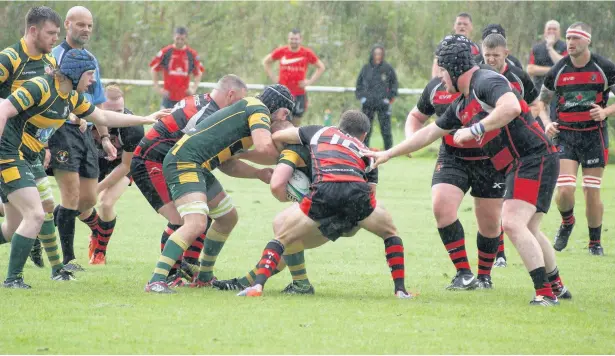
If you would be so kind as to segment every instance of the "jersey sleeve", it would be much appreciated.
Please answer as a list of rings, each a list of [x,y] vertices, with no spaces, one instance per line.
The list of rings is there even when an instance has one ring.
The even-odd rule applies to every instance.
[[[435,113],[435,109],[431,102],[431,94],[435,87],[439,82],[439,80],[431,80],[428,84],[424,89],[416,105],[419,112],[427,116],[431,116]]]
[[[94,105],[89,102],[84,93],[78,93],[72,90],[70,100],[73,106],[72,113],[76,115],[77,117],[82,118],[86,117],[92,114],[96,108]]]
[[[27,80],[29,81],[24,82],[22,86],[15,91],[7,98],[13,105],[17,109],[18,113],[22,112],[41,103],[43,97],[43,93],[40,87],[32,80]]]
[[[195,51],[193,49],[194,59],[194,68],[192,72],[192,74],[196,76],[197,75],[204,73],[205,69],[201,61],[199,54]]]
[[[551,68],[544,77],[543,86],[547,89],[551,91],[555,91],[555,74],[559,67],[560,66],[556,65],[552,67]]]
[[[299,128],[298,131],[301,142],[304,145],[309,145],[310,142],[312,138],[319,130],[323,128],[323,126],[317,125],[310,125],[308,126],[304,126]]]
[[[8,52],[11,48],[8,48],[0,52],[0,84],[2,84],[8,80],[13,73],[14,70],[13,61]]]
[[[284,54],[285,50],[285,47],[277,47],[271,54],[271,56],[273,60],[278,60],[282,58]]]
[[[278,160],[278,164],[285,164],[292,167],[294,169],[305,166],[305,160],[301,157],[300,152],[303,146],[297,145],[286,145],[280,154]]]
[[[457,118],[456,109],[458,102],[458,98],[455,102],[446,109],[445,113],[440,116],[435,120],[435,124],[440,128],[444,130],[453,130],[461,127],[461,121]]]
[[[135,126],[131,127],[119,128],[119,132],[121,147],[124,152],[133,152],[139,144],[144,135],[144,130],[143,126]]]
[[[319,59],[318,57],[312,50],[308,49],[306,52],[306,55],[308,63],[313,64],[317,63]]]
[[[149,64],[150,68],[156,71],[161,71],[164,69],[161,65],[162,59],[164,55],[166,49],[162,48],[151,61]]]
[[[531,65],[535,64],[535,55],[534,53],[535,47],[532,47],[531,51],[530,49],[529,63],[527,64],[533,64]]]
[[[256,105],[254,106],[249,106],[245,109],[248,115],[248,124],[251,132],[257,129],[265,129],[270,131],[271,121],[269,112],[267,108],[263,105]]]
[[[502,75],[495,73],[489,73],[489,75],[476,82],[473,89],[477,99],[492,107],[495,107],[497,102],[503,95],[512,91],[509,81]]]
[[[523,98],[528,105],[533,103],[535,101],[539,94],[538,90],[535,86],[529,75],[524,71],[520,71],[520,78],[522,82],[525,89],[524,98]]]

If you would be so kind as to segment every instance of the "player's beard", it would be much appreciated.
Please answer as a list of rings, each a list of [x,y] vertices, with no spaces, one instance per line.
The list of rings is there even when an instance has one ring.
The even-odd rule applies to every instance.
[[[36,50],[41,53],[43,54],[47,54],[50,53],[53,46],[53,44],[49,47],[48,48],[45,42],[41,37],[40,35],[38,36],[37,37],[35,43]]]

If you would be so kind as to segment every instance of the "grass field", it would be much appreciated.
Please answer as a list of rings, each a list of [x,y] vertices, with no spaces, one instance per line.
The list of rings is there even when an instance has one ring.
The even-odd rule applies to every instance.
[[[28,262],[25,272],[27,281],[34,287],[29,291],[0,289],[0,353],[19,354],[128,354],[132,353],[157,354],[426,354],[615,354],[615,267],[614,220],[609,218],[615,211],[615,172],[610,168],[604,180],[605,221],[603,237],[606,254],[604,258],[591,257],[584,248],[587,234],[582,203],[576,209],[578,223],[568,249],[557,255],[562,276],[574,296],[573,301],[564,301],[557,308],[540,308],[527,305],[533,294],[531,281],[511,243],[507,243],[508,267],[493,271],[495,289],[490,291],[452,292],[444,290],[455,272],[440,241],[431,212],[430,187],[433,159],[404,159],[393,160],[381,170],[378,198],[392,213],[406,248],[406,280],[409,290],[421,293],[415,300],[395,300],[381,240],[364,232],[306,253],[308,273],[316,289],[316,296],[282,296],[279,292],[291,279],[287,271],[271,279],[263,298],[246,299],[212,289],[182,290],[176,295],[147,295],[143,288],[152,271],[159,252],[159,240],[164,221],[152,211],[135,186],[131,187],[119,203],[116,233],[111,239],[107,266],[87,266],[87,227],[79,222],[76,243],[78,260],[88,268],[73,282],[52,282],[47,269],[41,271]],[[230,278],[244,273],[255,264],[270,236],[273,215],[285,207],[268,194],[268,188],[260,182],[236,180],[218,175],[232,196],[240,214],[240,221],[218,260],[216,273],[219,278]],[[475,223],[471,200],[467,199],[459,210],[467,235],[466,240],[472,265],[476,270]],[[553,236],[560,219],[554,207],[542,226],[548,235]],[[0,248],[0,276],[5,277],[9,251],[8,245]]]

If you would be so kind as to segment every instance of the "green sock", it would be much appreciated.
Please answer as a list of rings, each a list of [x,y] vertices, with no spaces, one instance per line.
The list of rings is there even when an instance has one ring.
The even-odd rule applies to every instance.
[[[185,243],[178,233],[174,232],[167,241],[157,264],[152,277],[149,283],[165,281],[168,276],[170,270],[175,263],[189,246]]]
[[[289,254],[284,254],[283,257],[287,265],[293,279],[295,283],[301,286],[309,286],[310,284],[307,275],[306,267],[305,266],[304,251],[302,248],[300,251],[295,253]]]
[[[251,270],[243,277],[238,278],[238,282],[243,285],[245,286],[249,286],[253,285],[254,280],[256,277],[256,268],[255,268]]]
[[[38,236],[41,243],[45,250],[53,272],[57,271],[64,267],[58,249],[57,239],[53,213],[46,213],[44,221]]]
[[[21,235],[15,233],[12,238],[11,245],[11,249],[7,277],[6,281],[12,281],[22,277],[23,272],[23,268],[29,256],[31,250],[34,243],[35,238],[28,238]]]
[[[203,250],[200,257],[200,270],[198,275],[198,279],[203,282],[208,282],[212,280],[214,276],[213,270],[217,257],[222,249],[229,235],[221,233],[210,227],[210,228],[207,232]]]

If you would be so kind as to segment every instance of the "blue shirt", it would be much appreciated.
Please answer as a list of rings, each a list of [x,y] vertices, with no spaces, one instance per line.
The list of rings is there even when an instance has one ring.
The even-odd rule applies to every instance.
[[[98,105],[103,103],[107,100],[104,94],[104,89],[101,81],[99,64],[94,55],[90,52],[86,50],[94,59],[96,67],[95,74],[95,78],[96,82],[89,86],[87,92],[84,94],[87,100],[94,105]],[[52,53],[56,60],[59,69],[64,53],[73,48],[65,40],[61,44],[54,48],[53,47]],[[89,122],[88,125],[92,125]]]

